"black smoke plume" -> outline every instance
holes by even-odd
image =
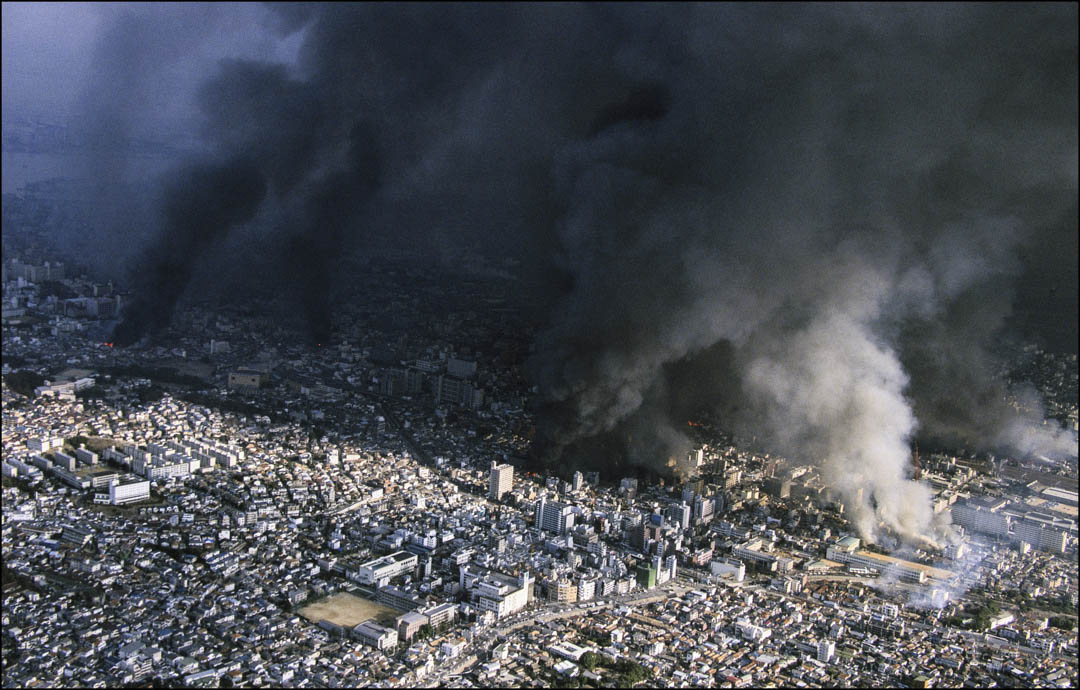
[[[296,64],[229,61],[208,77],[199,95],[205,139],[221,156],[248,155],[271,190],[261,243],[289,259],[316,340],[329,334],[335,256],[405,248],[419,258],[452,246],[521,259],[548,309],[528,370],[539,389],[537,455],[555,467],[591,461],[615,472],[621,462],[660,467],[685,448],[686,411],[709,409],[726,425],[795,460],[814,462],[846,497],[862,533],[872,536],[880,523],[909,536],[933,531],[926,490],[904,477],[915,434],[1028,453],[1041,442],[1024,431],[1043,420],[1011,413],[992,381],[999,364],[988,347],[1005,336],[1039,337],[1038,295],[1031,277],[1053,272],[1063,295],[1077,292],[1077,18],[1075,5],[455,5],[332,4],[276,9],[282,40],[304,33]],[[1075,438],[1055,436],[1074,455]]]
[[[130,345],[145,336],[169,325],[177,302],[188,284],[195,266],[204,253],[224,237],[233,226],[251,220],[266,193],[266,183],[258,169],[244,159],[235,159],[222,164],[196,164],[188,166],[174,177],[164,192],[161,204],[161,234],[145,255],[131,281],[134,287],[134,297],[113,335],[113,341],[120,346]]]

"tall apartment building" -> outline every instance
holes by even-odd
[[[704,523],[710,522],[714,516],[715,503],[712,497],[707,497],[699,495],[695,497],[693,504],[693,516],[696,521]]]
[[[998,511],[1002,508],[1001,501],[992,502],[972,499],[962,503],[958,503],[952,506],[951,511],[953,522],[969,530],[1000,537],[1006,536],[1009,532],[1010,522],[1010,517]]]
[[[557,502],[550,502],[541,497],[536,506],[534,518],[536,528],[558,534],[565,534],[574,526],[574,515],[571,506]]]
[[[548,584],[548,596],[549,600],[561,603],[571,603],[577,601],[578,591],[578,586],[568,579],[561,579],[556,582]]]
[[[497,465],[493,462],[489,480],[489,497],[495,501],[499,501],[503,495],[512,489],[513,475],[513,465],[507,464]]]
[[[435,382],[434,390],[435,402],[440,403],[449,403],[475,409],[481,407],[483,403],[484,394],[483,390],[472,386],[468,381],[447,375],[440,375]]]
[[[824,639],[819,642],[817,649],[817,660],[823,663],[828,663],[834,655],[835,649],[835,643],[830,640]]]
[[[108,488],[109,498],[109,503],[113,505],[119,505],[149,499],[150,495],[149,488],[150,482],[146,480],[142,481],[127,482],[122,484],[117,479],[109,482]]]
[[[1026,542],[1036,549],[1049,551],[1061,554],[1065,552],[1067,544],[1067,532],[1050,523],[1028,518],[1015,521],[1014,539],[1017,541]]]
[[[682,504],[669,506],[666,512],[668,519],[674,524],[678,525],[683,529],[689,529],[692,513],[692,509],[686,502],[680,503]]]

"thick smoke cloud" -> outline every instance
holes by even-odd
[[[713,411],[726,425],[795,460],[815,462],[850,504],[863,534],[873,537],[880,524],[908,537],[933,532],[926,490],[905,479],[909,444],[916,433],[977,447],[1008,446],[1018,452],[1039,452],[1044,440],[1026,430],[1042,420],[1012,413],[991,380],[997,364],[986,349],[1011,323],[1015,285],[1047,269],[1044,243],[1059,242],[1066,289],[1075,293],[1077,162],[1077,21],[1075,5],[787,6],[342,5],[290,6],[279,10],[281,34],[305,37],[296,65],[234,60],[221,65],[198,92],[206,140],[223,158],[246,154],[270,188],[261,213],[265,244],[298,258],[293,273],[315,340],[328,337],[333,262],[342,254],[406,248],[417,256],[437,256],[447,245],[522,258],[550,306],[528,370],[540,389],[537,450],[542,460],[598,464],[612,471],[623,461],[659,467],[689,444],[682,434],[688,411]]]
[[[266,183],[258,169],[244,159],[235,159],[221,164],[192,165],[181,171],[164,192],[161,204],[162,226],[160,239],[147,253],[142,262],[142,271],[135,275],[135,297],[113,335],[116,345],[125,346],[168,325],[177,302],[191,278],[196,262],[235,225],[251,219],[266,193]]]
[[[90,182],[88,192],[95,201],[90,222],[97,231],[90,237],[64,237],[64,243],[77,249],[100,270],[116,270],[119,278],[145,269],[137,262],[154,240],[163,220],[155,203],[161,186],[172,184],[161,176],[168,171],[177,149],[187,149],[193,158],[171,170],[172,176],[183,175],[182,168],[212,159],[228,159],[234,151],[215,156],[208,142],[198,141],[191,123],[195,120],[192,104],[197,89],[224,54],[264,59],[283,52],[278,34],[257,31],[261,24],[269,24],[270,14],[251,4],[199,3],[177,4],[100,3],[87,5],[83,10],[96,16],[103,29],[85,65],[85,84],[74,100],[78,114],[72,128],[78,153],[78,174]]]

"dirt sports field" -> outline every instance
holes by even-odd
[[[393,609],[347,592],[335,594],[304,607],[297,612],[302,616],[313,622],[324,620],[346,627],[351,627],[372,618],[376,619],[376,623],[383,625],[393,625],[394,618],[400,614]]]

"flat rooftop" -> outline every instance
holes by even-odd
[[[1078,492],[1056,487],[1051,487],[1043,490],[1040,493],[1043,497],[1054,501],[1068,503],[1075,506],[1078,502]]]
[[[90,377],[97,374],[92,370],[75,368],[68,368],[58,373],[53,380],[53,383],[62,383],[75,381],[77,379]]]
[[[874,553],[866,551],[856,551],[855,555],[868,558],[881,563],[883,567],[890,565],[895,565],[923,571],[928,577],[938,580],[949,580],[956,576],[955,572],[881,554]]]
[[[118,469],[99,465],[89,466],[77,467],[73,474],[80,478],[94,478],[112,475],[119,475],[127,472]]]
[[[398,551],[361,564],[360,568],[368,568],[373,569],[417,558],[416,554],[404,551]]]

